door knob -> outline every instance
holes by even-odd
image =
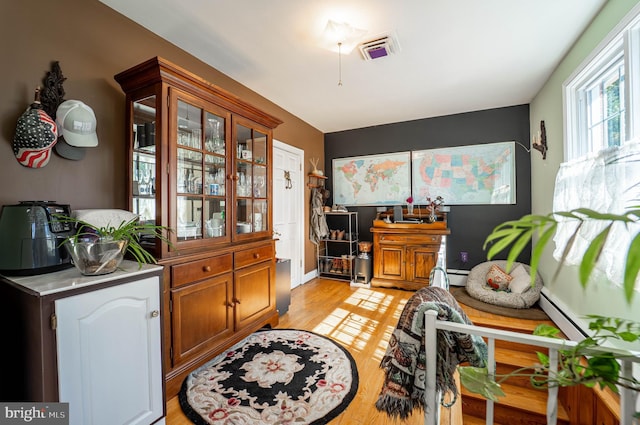
[[[155,310],[151,312],[151,317],[154,318],[159,316],[160,314],[158,310]]]

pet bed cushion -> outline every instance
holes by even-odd
[[[511,275],[512,279],[509,283],[508,288],[513,293],[517,293],[521,294],[525,292],[531,288],[531,279],[529,273],[525,270],[523,265],[519,264],[512,270]]]
[[[506,261],[502,260],[480,263],[472,268],[467,278],[466,289],[470,296],[483,302],[504,307],[515,308],[529,308],[538,301],[543,284],[541,277],[537,274],[535,279],[534,286],[531,287],[529,278],[527,278],[528,289],[524,289],[522,293],[515,292],[513,286],[513,279],[510,283],[511,291],[497,291],[488,286],[486,282],[487,275],[494,264],[501,269],[506,271]],[[515,269],[521,265],[528,276],[531,268],[527,265],[515,262],[512,267],[518,279],[516,286],[517,291],[522,289],[522,274]],[[513,273],[510,277],[514,278]]]
[[[486,276],[486,282],[488,286],[495,290],[507,290],[510,282],[513,278],[507,273],[494,263],[490,268]]]

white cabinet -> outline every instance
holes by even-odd
[[[74,268],[42,275],[17,277],[0,276],[0,340],[7,342],[11,349],[4,350],[4,360],[0,367],[0,400],[19,402],[69,402],[70,425],[116,425],[129,424],[146,425],[162,423],[165,411],[162,360],[162,320],[165,313],[161,310],[162,278],[163,267],[155,265],[144,265],[140,268],[136,262],[125,260],[116,272],[100,276],[83,276]]]
[[[159,277],[150,277],[144,279],[61,299],[55,300],[59,393],[60,402],[69,402],[70,425],[151,424],[163,414],[160,302]]]

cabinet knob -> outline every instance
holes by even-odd
[[[230,308],[234,307],[234,303],[227,301],[225,304],[226,306]]]
[[[159,316],[160,314],[158,310],[155,310],[151,312],[151,317],[154,318]]]
[[[234,305],[235,304],[241,304],[241,301],[239,299],[235,298],[233,298]]]
[[[229,180],[236,181],[240,178],[236,175],[230,175],[232,174],[228,175],[227,174],[227,179]]]
[[[207,265],[205,267],[204,265],[202,269],[203,271],[204,272],[210,272],[211,270],[211,266]]]
[[[260,258],[260,254],[258,253],[254,253],[253,256],[255,259],[259,259]]]

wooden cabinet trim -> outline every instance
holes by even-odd
[[[200,352],[214,349],[233,333],[232,313],[233,273],[230,273],[171,290],[171,295],[173,306],[172,316],[173,336],[173,365],[178,364],[195,356]],[[223,296],[213,299],[206,296],[223,294]],[[205,332],[216,328],[215,333]]]
[[[282,120],[259,109],[222,88],[217,86],[171,62],[161,57],[154,57],[132,68],[117,74],[113,77],[121,86],[124,91],[128,92],[141,87],[163,82],[185,90],[192,91],[201,97],[235,113],[239,114],[271,128],[275,127],[282,123]]]
[[[234,261],[235,269],[239,269],[245,267],[265,261],[270,261],[275,259],[275,249],[272,243],[256,248],[237,251],[234,255]]]
[[[235,272],[234,281],[234,296],[233,301],[235,305],[234,314],[234,321],[236,330],[240,330],[249,326],[261,317],[268,315],[275,309],[276,298],[275,291],[275,264],[271,262],[264,262],[248,267],[244,268]]]
[[[171,286],[175,288],[214,276],[232,271],[232,254],[226,254],[224,255],[216,256],[201,260],[189,262],[172,266],[171,271],[172,277],[171,282]]]
[[[400,234],[382,234],[379,236],[381,244],[383,242],[387,244],[397,243],[405,245],[413,243],[422,245],[426,243],[436,244],[440,245],[442,236],[438,235],[426,235],[414,234],[410,235]]]

